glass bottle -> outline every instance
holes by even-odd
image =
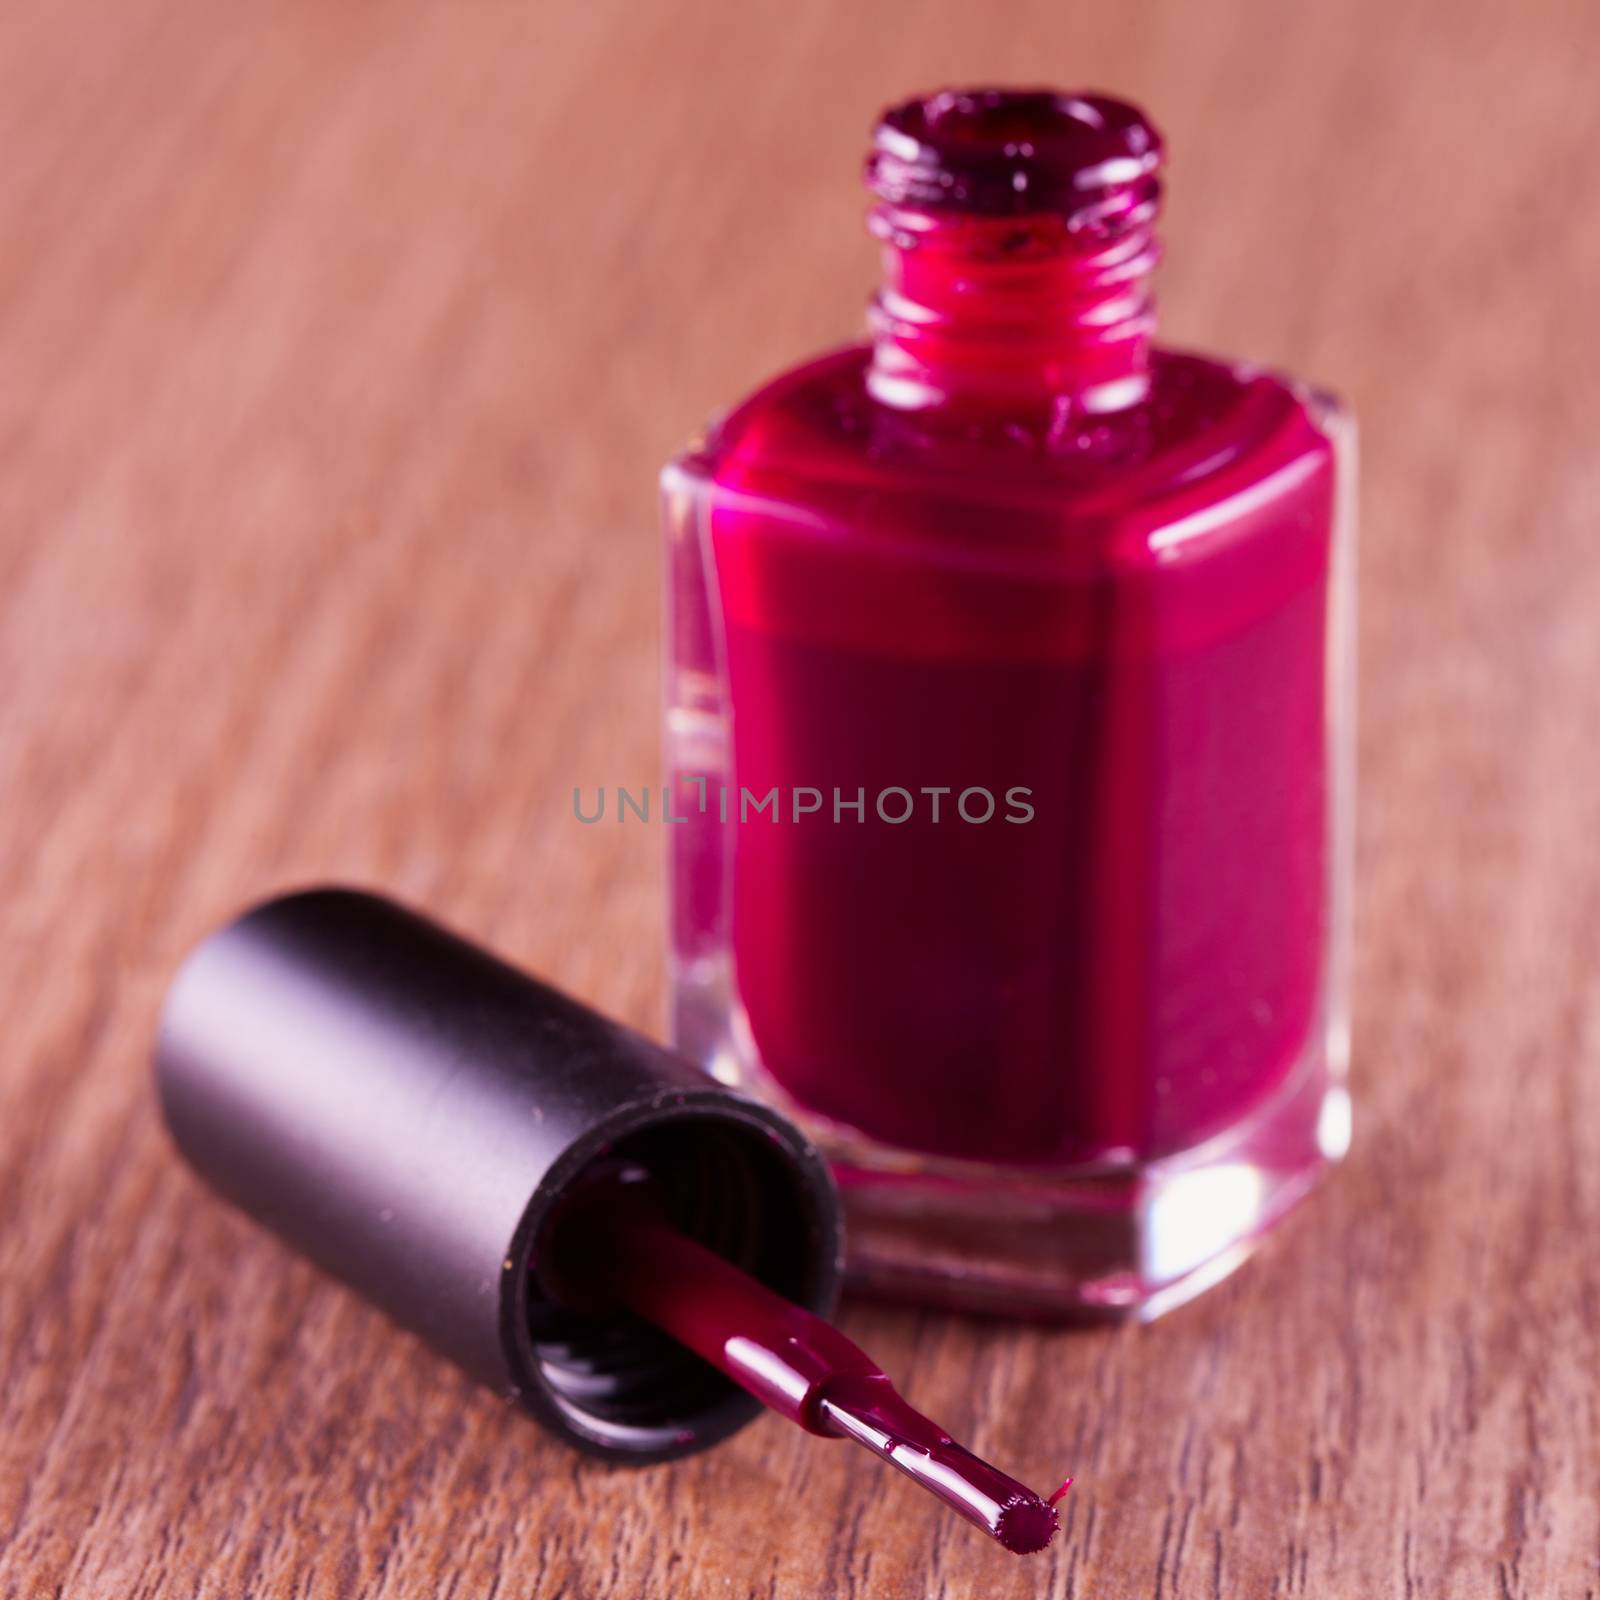
[[[674,1037],[716,1075],[784,1106],[827,1150],[844,1192],[855,1281],[896,1296],[1032,1314],[1154,1315],[1223,1276],[1349,1142],[1347,998],[1352,756],[1353,433],[1330,396],[1252,365],[1166,349],[1152,341],[1161,140],[1140,110],[1099,94],[948,90],[885,113],[866,168],[885,276],[870,310],[870,338],[786,371],[736,407],[663,473],[667,560],[666,740]]]

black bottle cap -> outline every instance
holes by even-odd
[[[670,1339],[626,1313],[574,1310],[559,1303],[539,1279],[538,1256],[557,1202],[596,1161],[621,1156],[651,1170],[677,1225],[793,1301],[826,1316],[838,1293],[841,1239],[837,1197],[821,1156],[782,1116],[710,1081],[690,1063],[396,904],[352,889],[317,889],[269,902],[221,930],[192,952],[169,992],[155,1054],[164,1117],[181,1152],[225,1196],[571,1443],[608,1458],[647,1463],[688,1454],[723,1439],[759,1412],[759,1403]]]

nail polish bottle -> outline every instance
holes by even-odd
[[[710,1071],[795,1115],[827,1152],[844,1195],[854,1281],[890,1295],[1031,1314],[1153,1316],[1221,1277],[1345,1148],[1352,723],[1353,429],[1338,402],[1279,373],[1156,344],[1151,297],[1163,146],[1140,110],[1102,95],[952,90],[891,109],[879,123],[865,171],[885,273],[870,310],[870,338],[787,371],[733,409],[663,474],[667,551],[666,722],[674,1039]]]

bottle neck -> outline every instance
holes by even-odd
[[[869,226],[883,244],[883,280],[868,313],[874,348],[867,383],[876,400],[901,410],[946,406],[986,410],[1107,412],[1137,403],[1148,390],[1149,348],[1155,322],[1149,278],[1158,257],[1153,205],[1110,228],[1081,226],[1077,219],[1050,213],[999,216],[880,203],[871,211]]]

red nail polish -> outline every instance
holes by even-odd
[[[667,748],[673,793],[672,943],[677,1041],[710,1068],[797,1113],[828,1151],[844,1189],[856,1279],[881,1290],[1002,1310],[1154,1314],[1218,1278],[1346,1145],[1353,431],[1337,403],[1280,375],[1156,344],[1151,297],[1162,142],[1139,110],[1103,96],[991,90],[937,94],[885,114],[866,169],[885,272],[870,315],[871,339],[787,371],[739,405],[664,475],[669,561]]]
[[[326,887],[267,901],[209,937],[190,955],[168,994],[154,1058],[163,1114],[179,1148],[215,1189],[535,1417],[560,1441],[609,1461],[642,1464],[679,1458],[721,1442],[765,1406],[818,1438],[850,1438],[1017,1555],[1043,1551],[1059,1525],[1054,1503],[973,1453],[901,1396],[878,1364],[824,1317],[838,1293],[840,1229],[835,1190],[816,1151],[780,1115],[698,1078],[693,1065],[390,900]]]
[[[669,1222],[658,1186],[638,1166],[613,1161],[594,1168],[550,1241],[563,1277],[628,1308],[730,1377],[774,1412],[817,1436],[852,1439],[1016,1554],[1035,1554],[1048,1546],[1059,1525],[1055,1507],[1068,1485],[1047,1500],[958,1443],[944,1428],[906,1402],[877,1363],[830,1323],[779,1295]]]

